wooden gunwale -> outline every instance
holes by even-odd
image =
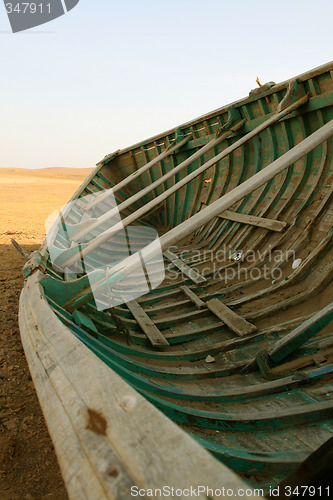
[[[51,434],[53,438],[61,468],[70,498],[93,498],[108,499],[121,498],[130,491],[131,486],[136,485],[146,489],[171,484],[176,487],[183,488],[199,484],[208,484],[216,489],[222,477],[231,489],[242,487],[243,483],[237,476],[215,460],[201,447],[179,428],[154,408],[100,361],[73,336],[68,336],[66,329],[52,314],[45,301],[41,300],[35,273],[29,280],[21,298],[20,321],[23,343]],[[97,433],[87,428],[86,416],[90,411],[103,416],[106,423],[105,430]],[[135,410],[135,421],[140,427],[145,444],[138,453],[133,453],[139,441],[134,441],[130,430],[133,412]],[[33,321],[41,307],[46,313],[43,320],[36,325]],[[167,470],[170,459],[178,467],[171,478]],[[105,407],[101,395],[107,391],[109,404]],[[199,470],[192,476],[198,456],[201,463]],[[95,383],[82,387],[82,377]],[[154,457],[148,471],[146,464],[147,457]],[[32,337],[38,327],[40,334],[39,339]],[[105,387],[105,380],[112,376],[112,383]],[[116,470],[117,474],[107,475],[112,470]],[[65,393],[61,388],[61,384],[67,389]],[[43,332],[49,332],[45,339]],[[48,323],[45,331],[43,323]],[[182,452],[177,449],[181,444]]]

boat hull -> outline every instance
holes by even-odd
[[[208,469],[214,472],[208,483],[217,485],[218,464],[204,448],[221,461],[221,473],[235,480],[263,488],[264,493],[284,480],[333,435],[333,338],[330,330],[333,317],[333,242],[333,142],[333,67],[332,63],[280,84],[264,86],[244,99],[160,135],[105,157],[72,199],[65,217],[69,228],[83,237],[80,256],[59,232],[40,249],[45,261],[31,266],[20,309],[20,325],[29,364],[39,366],[31,369],[41,394],[47,384],[54,400],[52,371],[65,370],[68,392],[59,388],[59,412],[78,393],[81,401],[87,389],[94,394],[95,375],[100,400],[76,410],[81,419],[77,430],[72,416],[67,434],[94,447],[94,425],[108,433],[117,417],[112,414],[117,398],[110,388],[115,384],[124,395],[128,434],[122,428],[120,441],[104,443],[118,456],[122,440],[152,439],[144,451],[128,451],[139,463],[144,452],[177,484],[190,484],[195,477],[200,453],[204,453],[205,467],[197,477],[201,481]],[[125,232],[136,245],[147,229],[158,233],[165,277],[148,291],[109,306],[108,289],[117,290],[120,297],[142,279],[133,255],[124,246]],[[164,465],[163,456],[175,452],[174,438],[160,440],[149,425],[150,415],[165,425],[169,433],[184,441],[185,454],[193,474],[179,483],[177,467]],[[112,213],[106,197],[111,188],[124,228],[107,238]],[[137,412],[128,407],[144,407],[147,420],[136,437]],[[55,341],[57,328],[62,332],[57,356],[52,357],[49,348]],[[81,215],[77,203],[91,207],[91,218]],[[50,338],[47,332],[48,320],[56,325]],[[57,453],[61,463],[65,443],[61,442]],[[112,488],[104,475],[99,487]],[[166,478],[157,473],[155,484],[161,485]],[[57,251],[55,262],[52,258],[52,244]],[[102,294],[95,298],[96,282]],[[119,471],[128,459],[121,457]],[[82,464],[92,452],[90,448],[82,460]],[[154,266],[149,277],[158,275]],[[110,407],[109,417],[105,418],[105,409]],[[85,371],[84,363],[94,366]],[[222,463],[239,475],[234,476]],[[136,481],[137,471],[129,474]],[[83,419],[94,420],[84,426]],[[40,301],[43,313],[35,306]],[[150,484],[147,476],[141,484]]]

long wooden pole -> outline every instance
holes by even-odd
[[[139,252],[128,257],[111,269],[108,274],[108,284],[110,286],[136,270],[142,264],[142,260],[146,263],[158,256],[160,251],[164,251],[181,240],[242,199],[256,189],[266,183],[333,135],[333,120],[331,120],[282,156],[241,184],[201,211],[191,217],[163,235],[159,239],[148,245]],[[84,290],[76,297],[71,300],[65,307],[71,310],[81,306],[90,300],[93,296],[94,291],[102,289],[106,286],[106,280],[104,279],[94,284],[93,290]]]
[[[124,210],[132,205],[136,202],[172,177],[209,151],[215,147],[233,133],[232,132],[244,124],[244,119],[221,136],[213,139],[207,144],[201,148],[195,153],[161,177],[138,192],[96,219],[91,220],[87,220],[74,226],[67,227],[68,232],[71,240],[78,240],[97,227],[117,216]],[[105,197],[113,195],[114,187],[105,193]],[[131,180],[136,177],[139,171],[126,178],[133,176]],[[149,202],[144,206],[148,206]],[[86,206],[84,210],[88,210]],[[132,217],[130,221],[134,221]],[[99,201],[97,197],[96,202]],[[163,195],[167,192],[166,190]],[[123,221],[123,226],[125,221]]]
[[[192,138],[192,134],[189,135],[171,147],[170,147],[161,153],[150,161],[128,176],[111,188],[102,193],[98,196],[92,200],[84,207],[86,211],[94,207],[94,206],[110,196],[110,192],[114,193],[120,190],[155,165],[162,161],[167,157],[173,153],[185,144]]]
[[[125,227],[135,221],[182,187],[209,168],[230,154],[235,150],[265,129],[302,105],[308,100],[308,96],[304,96],[295,103],[270,118],[253,130],[241,138],[233,144],[188,175],[163,193],[152,200],[142,207],[96,237],[87,244],[80,246],[80,251],[73,247],[63,251],[55,260],[54,264],[59,267],[69,267],[79,260],[87,255],[113,236],[120,232]],[[174,168],[170,173],[175,171]]]

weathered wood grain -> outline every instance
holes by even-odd
[[[161,346],[168,346],[169,343],[160,331],[145,312],[142,307],[134,300],[126,303],[128,308],[131,312],[133,316],[144,332],[150,341],[152,345],[156,347]]]
[[[286,228],[287,224],[286,222],[269,219],[261,217],[257,217],[252,215],[243,214],[227,210],[218,216],[221,218],[241,223],[255,226],[260,227],[274,231],[281,232]]]
[[[247,335],[255,332],[257,329],[254,325],[250,323],[233,311],[219,300],[217,299],[212,299],[206,302],[207,308],[220,319],[239,336]]]

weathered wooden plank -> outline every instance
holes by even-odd
[[[194,269],[189,266],[184,262],[175,254],[168,250],[166,250],[163,254],[168,260],[184,274],[189,277],[192,281],[198,284],[206,282],[206,278],[205,278],[201,275]]]
[[[327,326],[333,319],[333,302],[327,306],[300,325],[287,335],[277,342],[267,351],[271,359],[276,363],[280,361],[296,350],[310,338],[317,334],[321,330]]]
[[[185,285],[184,286],[180,286],[180,288],[185,294],[195,305],[198,309],[202,309],[206,307],[206,306],[205,302],[200,299],[190,288]]]
[[[321,273],[317,273],[311,282],[310,280],[308,287],[286,299],[282,299],[275,304],[246,313],[247,320],[257,320],[277,313],[278,312],[305,302],[313,297],[315,297],[332,281],[333,273],[333,262],[329,262],[323,269]]]
[[[220,319],[231,329],[240,336],[242,336],[253,333],[257,330],[256,326],[248,322],[243,318],[229,308],[218,299],[212,299],[206,303],[207,308]]]
[[[227,210],[218,216],[218,217],[232,221],[264,228],[267,229],[278,232],[282,232],[286,227],[287,223],[283,221],[279,221],[271,219],[244,214]]]
[[[138,303],[134,300],[126,303],[127,306],[130,311],[139,325],[142,329],[152,344],[152,345],[156,347],[161,346],[168,346],[169,343],[160,331],[156,326]]]
[[[226,210],[217,216],[220,218],[230,220],[232,221],[255,226],[279,232],[281,232],[287,227],[288,223],[271,219],[250,215],[244,214],[237,212]],[[206,204],[202,204],[200,210],[202,210],[208,206]]]
[[[260,410],[252,406],[251,410],[246,410],[239,407],[237,411],[230,413],[225,411],[224,407],[209,411],[196,408],[187,404],[183,400],[181,404],[163,399],[151,394],[148,397],[156,406],[166,412],[171,407],[173,420],[182,423],[188,414],[192,416],[188,420],[190,424],[193,417],[199,421],[202,428],[206,428],[209,422],[209,427],[228,431],[233,430],[240,433],[248,431],[263,430],[282,429],[288,427],[302,425],[331,417],[333,408],[333,400],[321,402],[314,401],[313,403],[303,404],[295,404],[284,408],[272,406],[268,403],[268,408],[262,405]]]
[[[327,234],[302,262],[300,266],[296,268],[293,272],[277,284],[274,284],[266,288],[263,288],[251,294],[245,295],[237,299],[228,302],[229,305],[235,306],[249,302],[263,296],[268,296],[268,294],[274,292],[275,293],[279,290],[298,284],[301,280],[305,278],[310,271],[315,267],[320,257],[327,252],[328,247],[332,245],[333,232],[329,231]],[[291,248],[287,250],[286,254],[293,249]],[[287,254],[285,258],[287,260]],[[308,241],[306,236],[306,241]]]
[[[55,328],[56,317],[51,312],[36,325],[26,290],[20,300],[20,328],[23,345],[40,402],[57,455],[63,477],[70,499],[99,498],[105,500],[112,500],[121,494],[121,490],[128,492],[135,483],[104,435],[107,429],[107,424],[104,432],[101,423],[105,421],[104,409],[89,402],[88,389],[84,400],[74,387],[81,380],[83,388],[94,372],[89,372],[93,367],[87,359],[87,353],[81,353],[81,363],[85,363],[85,370],[79,375],[77,370],[81,371],[84,365],[77,362],[78,339],[68,333],[63,325],[59,322],[59,327]],[[108,469],[117,471],[118,484],[108,473]],[[34,308],[44,311],[40,306],[41,300],[37,302],[34,296]],[[62,346],[58,344],[54,353],[55,340],[62,341]],[[97,385],[94,389],[96,397],[99,392]]]

